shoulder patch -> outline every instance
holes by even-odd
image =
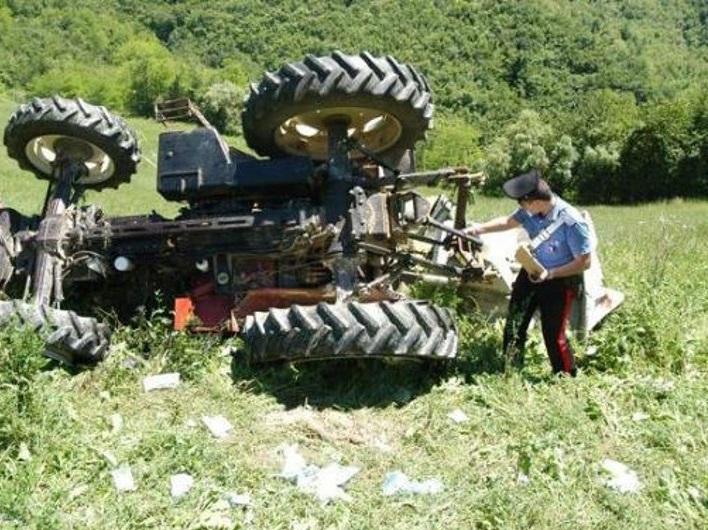
[[[571,226],[583,222],[583,220],[579,213],[576,213],[569,209],[565,209],[560,212],[560,217],[566,225]]]

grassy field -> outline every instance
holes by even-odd
[[[500,325],[474,313],[448,291],[432,295],[458,309],[461,334],[460,361],[441,370],[418,364],[344,362],[291,366],[255,367],[229,352],[239,344],[210,337],[190,337],[170,331],[168,314],[156,314],[116,333],[110,358],[92,370],[72,372],[41,357],[41,343],[31,332],[15,329],[0,330],[0,529],[161,529],[250,528],[262,530],[561,529],[705,529],[708,510],[708,202],[673,202],[634,207],[592,207],[607,284],[625,292],[627,302],[579,347],[580,376],[575,380],[551,378],[538,333],[534,331],[528,364],[521,373],[504,374],[498,357]],[[295,445],[306,462],[322,468],[335,463],[359,469],[345,487],[348,498],[325,504],[282,477],[285,447]],[[154,168],[144,162],[132,185],[94,197],[108,213],[142,213],[153,207],[168,215],[174,206],[160,202],[154,191]],[[40,182],[23,173],[2,153],[0,157],[0,196],[5,203],[26,212],[40,209],[44,190]],[[415,481],[440,480],[443,490],[435,494],[383,494],[386,474],[399,470]],[[612,490],[602,464],[607,458],[625,464],[637,474],[638,490],[630,492]],[[479,198],[470,213],[476,220],[507,212],[512,204],[500,199]],[[182,382],[175,388],[146,392],[142,386],[145,376],[178,371]],[[153,161],[158,126],[137,119],[145,158]],[[170,478],[183,472],[194,477],[193,489],[178,499],[170,496]],[[224,439],[210,435],[203,417],[224,416],[233,427]],[[119,492],[113,484],[112,472],[128,465],[134,478],[134,491]],[[0,100],[0,118],[9,114],[14,106]]]

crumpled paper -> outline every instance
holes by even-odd
[[[359,468],[352,466],[343,466],[337,463],[331,463],[323,468],[307,463],[299,453],[296,445],[287,445],[282,448],[284,460],[281,472],[277,475],[295,484],[299,489],[316,497],[322,504],[326,504],[336,499],[351,500],[350,496],[341,488],[359,472]]]
[[[620,493],[633,493],[638,491],[643,487],[636,472],[623,463],[605,457],[600,463],[600,466],[608,476],[602,481],[606,486]]]
[[[403,472],[396,470],[386,474],[382,488],[384,496],[391,496],[397,494],[436,494],[442,492],[444,488],[443,484],[438,478],[434,478],[423,481],[418,481],[412,480]]]

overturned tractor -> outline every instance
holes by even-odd
[[[157,118],[166,121],[188,117],[199,125],[188,131],[166,131],[159,136],[157,191],[166,199],[184,204],[177,216],[168,219],[154,213],[138,216],[108,217],[96,205],[79,206],[83,191],[118,187],[129,182],[141,158],[136,135],[126,122],[100,106],[57,96],[30,101],[11,115],[3,136],[8,156],[49,185],[41,214],[30,217],[10,208],[0,209],[0,277],[8,297],[0,303],[0,322],[28,323],[45,335],[47,355],[70,364],[94,363],[108,355],[111,329],[85,313],[95,306],[109,307],[119,315],[129,315],[157,290],[173,300],[175,328],[238,333],[255,361],[384,356],[423,359],[449,359],[457,354],[457,332],[453,312],[426,301],[406,299],[399,285],[420,280],[466,284],[483,299],[504,300],[517,269],[509,249],[465,235],[469,189],[482,177],[457,168],[416,172],[414,149],[431,125],[433,106],[428,81],[414,68],[389,57],[335,53],[321,57],[310,56],[266,74],[252,89],[242,114],[244,138],[257,157],[230,147],[189,100],[168,101],[156,107]],[[620,301],[600,282],[592,299],[582,301],[575,327],[590,328]],[[454,186],[455,197],[425,198],[415,187],[442,184]]]

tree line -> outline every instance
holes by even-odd
[[[123,113],[151,116],[155,99],[189,95],[217,127],[230,135],[240,135],[240,110],[250,83],[286,62],[337,50],[388,55],[415,66],[428,77],[435,97],[436,125],[419,155],[422,166],[465,165],[488,172],[488,192],[494,193],[502,179],[531,167],[541,167],[554,187],[566,196],[582,202],[628,203],[671,197],[708,197],[708,100],[704,90],[708,73],[708,4],[701,0],[562,0],[552,3],[541,0],[501,2],[494,0],[309,0],[211,0],[6,0],[0,3],[0,88],[15,97],[56,94],[81,97]]]

